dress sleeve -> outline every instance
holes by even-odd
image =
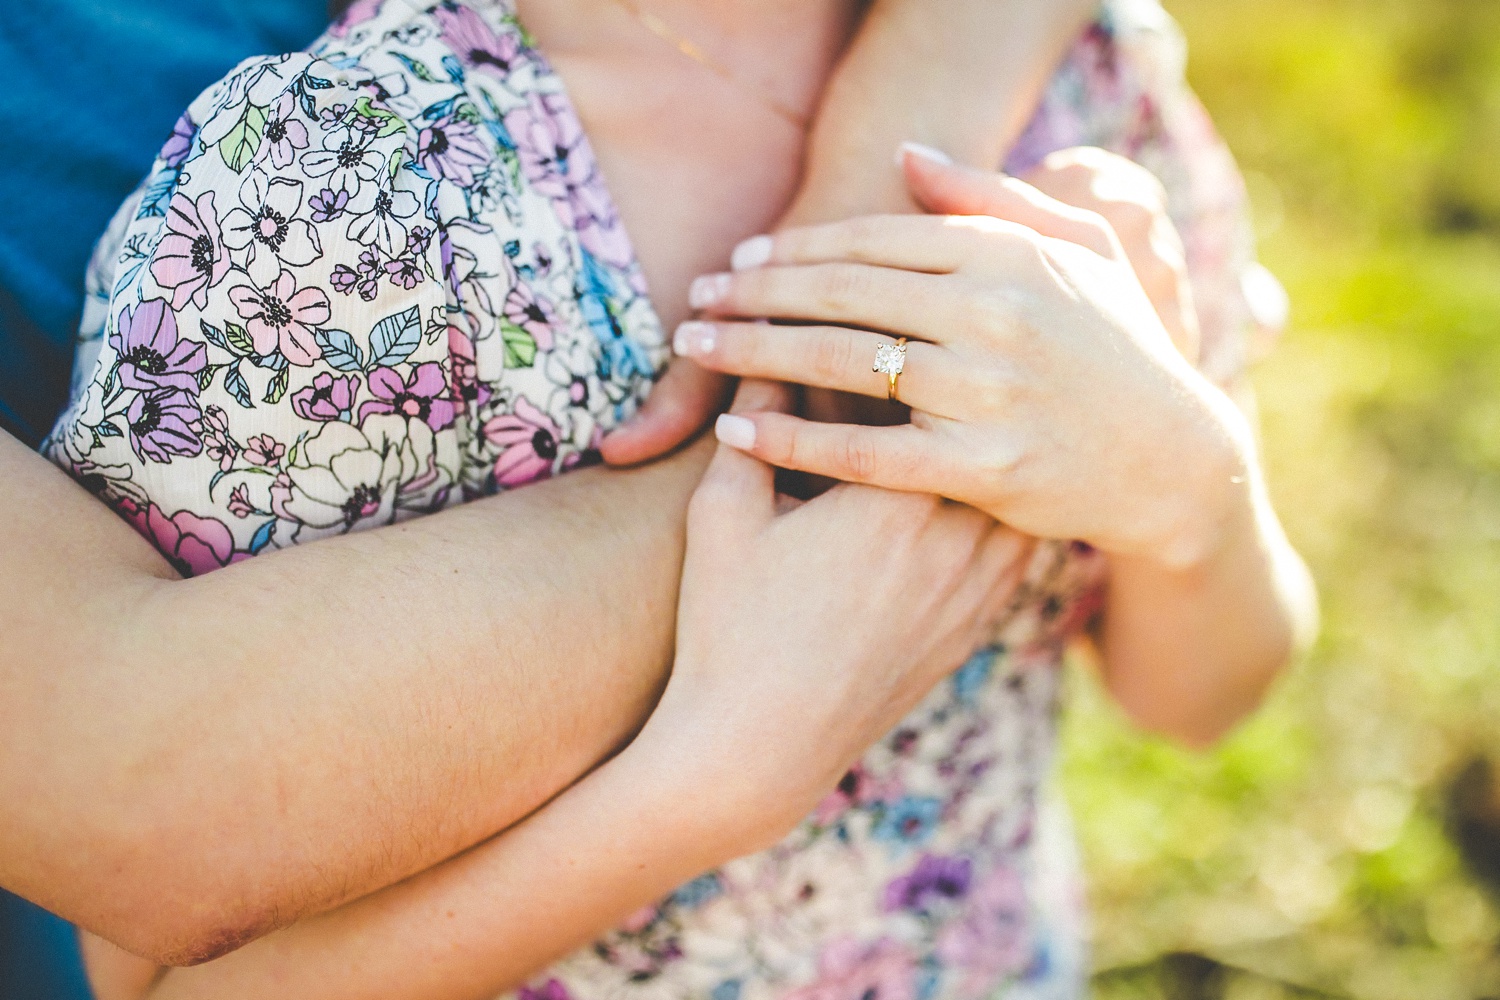
[[[445,503],[456,479],[459,452],[447,345],[441,239],[432,209],[435,181],[413,166],[414,130],[328,63],[299,54],[248,61],[200,97],[182,117],[149,176],[105,238],[106,281],[95,281],[92,333],[81,356],[73,401],[45,446],[49,455],[136,525],[185,574],[202,573],[272,548],[383,523]]]

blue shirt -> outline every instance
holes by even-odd
[[[81,312],[84,269],[94,242],[117,207],[144,175],[177,118],[195,96],[245,57],[303,49],[322,31],[328,21],[325,0],[42,0],[7,4],[0,18],[0,243],[0,426],[33,444],[46,432],[65,401],[72,341]],[[56,126],[66,116],[69,128]]]
[[[312,41],[328,23],[324,0],[41,0],[6,4],[0,19],[0,370],[0,427],[33,444],[44,435],[65,403],[73,337],[81,313],[84,268],[95,241],[122,200],[142,178],[180,113],[200,91],[248,56],[299,50]],[[62,922],[0,891],[0,1000],[70,1000],[88,997],[71,932]]]

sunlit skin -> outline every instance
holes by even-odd
[[[0,882],[137,953],[175,963],[210,958],[271,930],[420,873],[514,823],[615,750],[639,728],[659,694],[670,662],[687,503],[713,448],[700,444],[636,471],[592,469],[382,531],[349,536],[185,583],[142,539],[48,464],[7,438],[0,439],[0,542],[9,570],[0,581],[0,631],[13,651],[0,668],[0,724],[9,735],[0,788],[11,808],[0,824]],[[691,65],[672,71],[690,94],[628,148],[608,136],[610,93],[652,88],[665,61],[629,20],[596,17],[593,5],[523,3],[523,15],[558,62],[589,125],[669,323],[684,316],[688,278],[726,263],[734,242],[776,222],[796,191],[804,143],[737,90],[707,87]],[[889,202],[891,149],[911,134],[948,149],[1001,149],[1084,14],[1080,4],[967,3],[949,7],[953,20],[918,18],[922,29],[981,33],[998,40],[983,62],[934,64],[911,30],[912,0],[884,0],[854,50],[878,56],[851,60],[812,155],[817,181],[798,209],[869,187],[867,200],[842,212],[910,208]],[[709,43],[731,42],[727,59],[818,90],[849,24],[842,4],[744,5],[744,20],[715,26],[719,5],[684,3],[667,12]],[[442,902],[460,892],[471,870],[453,864],[246,954],[244,969],[311,940],[328,957],[353,938],[399,959],[378,927],[410,920],[397,937],[418,951],[450,941]],[[502,933],[522,945],[498,967],[487,949],[453,974],[504,984],[617,920],[623,900],[663,892],[705,858],[680,851],[649,880],[600,895],[601,878],[580,880],[582,899],[545,939],[530,922]],[[697,215],[651,227],[648,192],[671,144],[690,122],[735,121],[735,149],[752,142],[764,154],[746,163],[705,137],[686,171],[710,200]],[[543,843],[566,856],[567,811],[552,812],[550,835],[464,856],[494,860],[485,884],[519,888],[465,898],[488,942],[494,939],[497,900],[523,899]],[[225,636],[222,609],[306,637],[269,660],[252,636]],[[823,39],[805,52],[740,28],[773,11],[800,17],[798,36]],[[394,639],[381,624],[396,599],[415,617],[448,623],[435,634]],[[561,618],[587,624],[544,639],[528,622]],[[591,19],[600,32],[576,39],[543,23],[551,15],[562,27]],[[69,631],[54,629],[57,607],[81,609]],[[172,974],[156,987],[164,993],[195,988]],[[993,123],[951,112],[994,107]],[[368,683],[369,663],[387,663],[379,684]],[[606,816],[603,788],[588,813]],[[296,966],[327,986],[327,971]],[[846,168],[859,183],[831,184]]]

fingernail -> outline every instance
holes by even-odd
[[[741,242],[734,250],[731,257],[731,266],[733,271],[741,271],[759,267],[770,261],[773,249],[773,239],[767,235],[758,235]]]
[[[721,443],[746,452],[754,447],[756,435],[755,423],[748,419],[734,414],[722,414],[717,419],[715,426],[716,437]]]
[[[690,305],[695,309],[707,308],[727,297],[733,277],[728,274],[715,274],[696,278],[690,287]]]
[[[674,353],[680,356],[702,356],[711,353],[714,347],[716,330],[713,324],[699,321],[689,321],[680,324],[674,334],[673,343]]]
[[[951,157],[941,151],[930,146],[914,142],[904,142],[898,149],[896,157],[896,164],[898,168],[904,167],[905,156],[909,154],[940,165],[949,166],[953,164]]]

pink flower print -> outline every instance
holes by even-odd
[[[473,343],[465,331],[450,323],[448,327],[448,340],[451,376],[451,396],[458,411],[466,411],[470,406],[481,407],[491,398],[491,390],[478,377],[476,354]]]
[[[329,29],[330,36],[341,39],[347,36],[353,29],[375,17],[378,13],[383,0],[354,0],[339,19]]]
[[[487,72],[503,80],[509,73],[512,65],[522,50],[519,36],[511,30],[497,35],[475,10],[464,5],[453,8],[439,6],[433,10],[433,15],[438,21],[444,42],[456,53],[463,64],[471,68]]]
[[[179,389],[160,389],[154,392],[141,392],[126,409],[129,441],[137,457],[144,461],[169,464],[173,455],[193,457],[203,452],[203,443],[196,429],[202,415],[195,397]]]
[[[296,99],[292,91],[288,90],[282,94],[276,106],[271,112],[264,126],[263,139],[260,155],[268,156],[276,168],[285,169],[293,163],[297,151],[307,148],[309,144],[308,134],[304,125],[294,117],[296,109]]]
[[[826,826],[835,821],[854,808],[873,804],[877,802],[894,802],[901,797],[901,786],[893,779],[878,780],[866,771],[862,765],[857,765],[844,775],[835,790],[825,797],[816,808],[812,818],[817,824]]]
[[[595,173],[589,180],[572,188],[570,192],[573,205],[574,223],[583,247],[601,261],[618,268],[628,268],[634,261],[633,247],[600,174]]]
[[[294,413],[306,420],[324,422],[341,420],[350,414],[358,392],[359,380],[353,375],[336,377],[327,372],[320,372],[314,377],[313,385],[300,390],[291,396]]]
[[[554,978],[549,980],[539,988],[523,987],[518,994],[518,1000],[573,1000],[565,985],[558,980]]]
[[[252,280],[262,286],[274,281],[285,265],[293,268],[305,266],[321,256],[322,252],[316,231],[307,220],[296,218],[302,204],[303,186],[300,182],[281,177],[270,177],[254,169],[240,187],[241,206],[231,211],[223,220],[223,244],[234,252],[245,252],[248,272]]]
[[[110,343],[118,357],[118,372],[121,382],[126,388],[150,392],[172,389],[195,395],[199,392],[198,377],[207,365],[206,345],[179,339],[175,314],[164,299],[148,299],[132,309],[126,308],[120,312]]]
[[[553,308],[547,300],[536,296],[526,283],[518,281],[507,295],[503,309],[505,318],[531,335],[541,351],[550,351],[554,345],[553,330],[555,315]]]
[[[785,1000],[916,1000],[916,966],[909,952],[895,941],[884,939],[866,947],[853,939],[843,938],[830,943],[819,957],[819,979],[812,984],[786,994]]]
[[[220,407],[210,405],[202,417],[201,424],[205,452],[213,460],[218,462],[221,471],[228,472],[232,467],[235,459],[239,453],[239,447],[229,435],[227,415]]]
[[[433,431],[441,431],[453,423],[456,409],[452,401],[446,398],[448,383],[441,366],[434,362],[427,362],[416,366],[409,380],[403,380],[399,373],[388,367],[379,367],[370,372],[368,379],[371,394],[376,398],[361,405],[359,415],[361,422],[373,414],[398,414],[407,418],[423,420]]]
[[[177,512],[169,518],[153,503],[142,509],[128,500],[122,507],[122,513],[142,535],[152,542],[183,576],[198,576],[238,561],[233,546],[233,538],[227,526],[215,519],[200,517],[186,510]]]
[[[523,485],[550,475],[559,451],[560,430],[554,422],[524,398],[519,398],[514,413],[493,418],[485,423],[482,433],[490,443],[503,449],[494,466],[493,475],[498,485],[508,488]]]
[[[940,932],[936,944],[936,954],[946,964],[967,974],[958,987],[963,995],[976,997],[990,995],[1004,977],[1024,970],[1030,962],[1032,946],[1028,930],[1028,905],[1023,882],[1015,869],[1002,865],[992,870],[973,890],[962,918],[947,924]]]
[[[310,366],[323,354],[315,341],[314,330],[327,322],[331,313],[329,300],[325,292],[315,287],[297,289],[295,276],[289,271],[283,271],[266,290],[243,285],[232,288],[228,296],[244,320],[255,350],[263,356],[279,350],[293,365]]]
[[[287,450],[285,445],[277,441],[268,434],[262,434],[248,438],[245,445],[245,457],[252,463],[259,466],[273,467],[279,465]]]
[[[173,195],[167,211],[166,232],[153,255],[150,271],[161,287],[173,291],[172,308],[180,310],[190,299],[200,310],[207,307],[207,289],[219,284],[232,266],[224,245],[214,203],[214,192],[210,191],[199,196],[196,203],[180,192]]]
[[[491,158],[490,150],[473,123],[450,115],[422,129],[418,138],[417,163],[438,179],[447,179],[466,189],[474,184],[474,168],[486,164]]]
[[[244,519],[258,511],[249,500],[248,487],[242,483],[232,490],[227,503],[227,508],[230,514],[240,519]]]

